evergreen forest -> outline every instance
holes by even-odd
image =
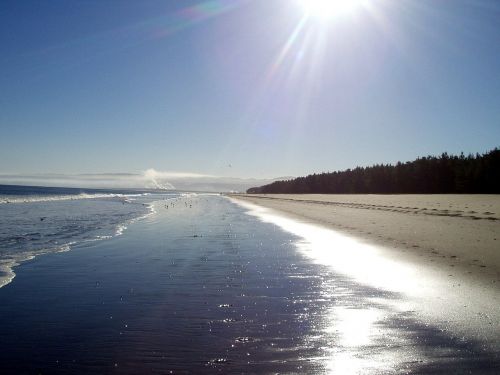
[[[246,193],[255,194],[366,194],[450,194],[454,193],[483,194],[500,194],[500,149],[496,148],[484,154],[454,155],[443,153],[439,156],[420,157],[413,161],[405,162],[399,162],[394,165],[377,164],[369,167],[358,167],[342,171],[314,174],[289,180],[274,182],[268,185],[248,189]]]

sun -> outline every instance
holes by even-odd
[[[307,16],[325,20],[350,13],[363,4],[367,0],[297,0],[298,4],[300,5]]]

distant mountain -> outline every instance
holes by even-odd
[[[500,150],[497,148],[484,154],[454,156],[443,153],[439,157],[429,156],[403,163],[399,162],[395,165],[387,165],[379,164],[369,167],[358,167],[338,172],[315,174],[297,178],[274,182],[260,187],[254,187],[247,190],[249,194],[268,193],[284,193],[297,194],[312,193],[335,194],[426,194],[469,193],[481,193],[500,194]]]

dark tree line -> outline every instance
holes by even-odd
[[[484,154],[452,156],[444,153],[438,157],[434,156],[423,157],[406,163],[399,162],[395,165],[386,165],[380,164],[369,167],[358,167],[336,172],[316,174],[285,181],[277,181],[265,186],[251,188],[246,192],[251,194],[264,193],[284,193],[304,194],[308,193],[329,194],[436,194],[461,193],[500,193],[500,149],[496,148]]]

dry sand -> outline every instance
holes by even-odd
[[[275,210],[300,220],[325,226],[378,244],[392,252],[392,256],[408,261],[424,263],[440,269],[451,277],[464,278],[476,284],[489,286],[500,291],[500,195],[315,195],[233,195],[233,197]]]

